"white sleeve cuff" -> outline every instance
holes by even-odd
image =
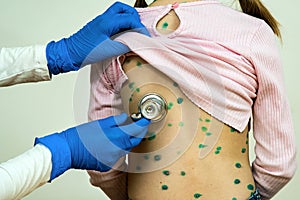
[[[51,153],[48,148],[42,145],[37,145],[24,153],[4,163],[0,164],[0,199],[20,199],[28,194],[38,187],[46,183],[50,178],[51,171],[52,167],[51,158]]]
[[[21,83],[30,82],[35,82],[48,80],[52,79],[47,66],[46,51],[46,46],[40,45],[36,45],[35,46],[12,48],[4,48],[0,49],[0,86],[7,86]]]

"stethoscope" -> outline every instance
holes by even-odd
[[[148,93],[141,98],[138,104],[138,113],[133,113],[131,116],[131,118],[135,121],[143,117],[152,121],[153,122],[157,122],[161,120],[166,116],[167,112],[167,105],[165,99],[158,94],[154,93]]]

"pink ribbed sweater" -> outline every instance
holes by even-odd
[[[256,142],[255,149],[256,158],[252,164],[254,177],[258,188],[264,198],[269,199],[281,189],[292,177],[296,168],[296,152],[293,125],[288,101],[283,82],[282,67],[274,34],[269,26],[263,21],[227,7],[216,1],[207,0],[180,4],[174,9],[180,20],[180,25],[175,31],[167,35],[161,35],[156,29],[157,22],[172,9],[172,5],[143,8],[137,9],[143,23],[149,30],[152,37],[147,37],[137,33],[125,33],[116,39],[129,47],[146,61],[178,83],[181,89],[192,102],[218,119],[240,131],[244,130],[252,114],[253,120],[253,131]],[[118,58],[94,65],[91,72],[91,93],[89,119],[96,119],[121,112],[121,101],[119,93],[122,85],[127,79]]]

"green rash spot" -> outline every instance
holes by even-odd
[[[247,187],[248,190],[254,190],[254,186],[252,184],[248,184]]]
[[[171,101],[168,105],[168,108],[166,109],[170,110],[173,106],[174,105]]]
[[[207,132],[206,135],[207,136],[211,136],[213,134],[211,132]]]
[[[231,127],[230,130],[230,132],[235,132],[236,130],[235,129]]]
[[[246,144],[248,145],[248,140],[246,140]]]
[[[154,158],[155,161],[157,161],[161,160],[161,156],[159,155],[155,155]]]
[[[201,130],[204,132],[206,132],[208,130],[207,127],[203,126],[202,128],[201,126]]]
[[[223,147],[218,146],[216,149],[215,154],[219,154],[222,148]]]
[[[142,63],[138,61],[136,65],[139,67],[143,66],[142,65]]]
[[[166,29],[168,27],[168,23],[166,22],[164,22],[162,26],[163,29]]]
[[[149,137],[148,138],[149,141],[154,140],[156,137],[155,133],[152,133],[154,134]]]
[[[178,85],[175,81],[173,84],[174,87],[178,87]]]
[[[208,146],[209,145],[199,144],[199,148],[204,148]]]
[[[185,126],[184,125],[184,122],[179,122],[178,126],[179,125],[181,127]]]
[[[202,122],[203,121],[202,118],[199,118],[199,121]]]
[[[132,97],[130,97],[129,100],[129,102],[132,102]]]
[[[161,189],[162,187],[162,190],[167,190],[168,188],[168,186],[166,185],[162,185]]]
[[[140,171],[141,169],[141,167],[140,166],[136,166],[136,170]]]
[[[211,122],[211,120],[209,119],[205,119],[205,122]]]
[[[233,197],[232,200],[237,200],[237,198]]]
[[[241,168],[242,167],[240,163],[236,163],[235,166],[237,168]]]
[[[181,153],[181,151],[177,151],[177,155],[180,155]]]
[[[144,155],[144,159],[148,160],[149,159],[149,155],[145,154],[147,155]]]
[[[140,88],[136,88],[136,92],[140,92]]]
[[[156,135],[156,133],[154,132],[149,132],[147,133],[148,139],[148,140],[152,140],[155,139]]]
[[[164,170],[162,173],[167,176],[171,175],[170,174],[169,170]]]
[[[186,174],[186,172],[185,171],[181,171],[181,176],[185,176]]]
[[[168,127],[172,127],[172,124],[170,123],[167,124]]]
[[[246,148],[242,148],[241,152],[244,153],[246,153]]]
[[[203,194],[195,193],[194,195],[194,199],[195,197],[196,199],[201,197],[202,195]]]
[[[178,98],[177,101],[178,105],[179,104],[183,103],[183,99],[182,98]]]
[[[235,179],[234,182],[234,184],[240,184],[241,181],[239,179]]]
[[[132,83],[128,83],[130,84],[128,85],[130,89],[133,89],[134,87],[135,82],[130,82]]]

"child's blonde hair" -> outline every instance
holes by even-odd
[[[281,34],[279,28],[279,24],[278,22],[272,15],[269,11],[263,4],[260,0],[239,0],[240,5],[243,12],[250,15],[261,19],[265,21],[272,29],[275,34],[280,38],[281,38]],[[134,7],[140,7],[140,8],[148,6],[145,0],[136,0]]]

